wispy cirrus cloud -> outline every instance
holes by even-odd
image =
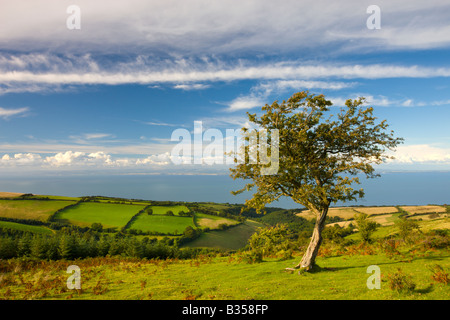
[[[17,108],[6,108],[0,107],[0,119],[8,120],[9,119],[13,117],[22,116],[26,116],[30,110],[31,109],[27,107]]]
[[[357,94],[353,94],[349,97],[328,97],[326,98],[332,102],[334,106],[344,106],[347,99],[358,99],[359,97],[363,97],[366,99],[366,103],[370,105],[382,107],[416,107],[439,106],[450,105],[450,100],[443,100],[419,101],[415,99],[409,98],[404,98],[400,99],[387,97],[388,96],[379,95],[373,96],[375,95],[364,93]]]
[[[250,93],[247,95],[240,96],[229,102],[226,111],[232,112],[237,111],[246,110],[265,105],[270,95],[278,95],[286,93],[288,91],[295,91],[295,92],[312,89],[318,89],[339,90],[352,87],[357,84],[354,82],[325,81],[303,80],[274,80],[260,83],[250,89]]]
[[[190,65],[183,69],[168,67],[164,69],[157,69],[151,66],[145,66],[136,70],[132,68],[120,71],[106,70],[84,72],[74,69],[67,71],[59,71],[44,70],[39,72],[21,71],[3,71],[0,75],[0,82],[11,85],[16,83],[68,85],[99,84],[109,85],[167,83],[213,81],[258,80],[295,80],[302,79],[306,80],[317,79],[373,79],[396,78],[417,78],[450,77],[450,68],[444,67],[426,67],[414,65],[408,66],[383,64],[361,65],[340,65],[325,63],[317,65],[291,61],[274,63],[256,64],[250,62],[246,65],[234,66],[232,62],[225,68],[199,65]],[[310,87],[321,87],[311,82]],[[305,81],[305,86],[309,84]]]

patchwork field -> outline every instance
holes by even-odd
[[[83,202],[73,207],[69,208],[59,213],[55,216],[55,221],[71,223],[72,224],[83,227],[92,225],[92,223],[101,223],[105,228],[116,227],[124,227],[130,219],[144,207],[143,205],[110,204],[106,203]]]
[[[388,214],[391,213],[397,213],[399,212],[397,207],[393,206],[388,206],[386,207],[354,207],[355,211],[363,213],[370,215]]]
[[[210,248],[233,249],[231,250],[239,249],[245,246],[249,237],[260,227],[264,226],[260,223],[252,220],[248,220],[241,224],[222,231],[211,231],[203,234],[198,238],[190,242],[185,245],[187,247],[201,247]]]
[[[166,214],[169,209],[171,211],[175,214],[173,215],[178,215],[178,213],[182,211],[184,212],[188,212],[190,210],[185,206],[151,206],[151,207],[153,211],[153,215],[162,215]]]
[[[19,219],[23,219],[45,221],[49,218],[48,217],[56,211],[69,205],[75,203],[75,201],[65,201],[51,200],[47,201],[31,200],[0,200],[0,217]]]
[[[234,225],[239,223],[238,221],[229,219],[222,217],[204,214],[202,213],[197,213],[195,214],[196,218],[196,224],[200,227],[204,228],[207,227],[211,229],[217,229],[221,224],[230,225]]]
[[[128,227],[131,229],[141,230],[145,232],[149,231],[153,231],[163,233],[171,233],[180,234],[184,231],[187,226],[195,227],[193,221],[193,217],[168,216],[160,214],[154,214],[150,215],[144,214],[140,214],[132,224]]]
[[[436,213],[442,213],[446,212],[446,208],[442,206],[432,205],[428,206],[401,206],[400,208],[404,210],[410,214],[417,214]]]
[[[348,207],[340,207],[338,208],[330,208],[327,215],[330,217],[338,216],[344,219],[348,219],[353,218],[353,216],[359,212],[354,209],[356,208]],[[297,214],[297,216],[302,217],[309,220],[315,218],[316,216],[309,210],[305,210]]]

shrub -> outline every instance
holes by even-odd
[[[418,222],[414,220],[408,219],[407,219],[403,217],[395,221],[395,224],[399,231],[399,235],[401,239],[408,243],[412,242],[413,237],[418,230],[419,232],[420,228]]]
[[[292,251],[290,237],[291,233],[286,224],[280,224],[273,227],[259,228],[258,231],[251,236],[248,242],[249,249],[246,253],[245,257],[249,263],[262,262],[264,257],[271,256],[277,256],[284,260],[292,257]]]
[[[399,293],[406,293],[411,292],[415,289],[416,285],[413,281],[412,276],[410,275],[404,274],[402,270],[399,267],[398,271],[392,274],[388,274],[387,279],[388,277],[388,284],[390,289],[398,292]]]
[[[431,275],[432,280],[438,283],[442,283],[446,285],[448,285],[450,282],[449,274],[446,272],[445,271],[443,267],[437,264],[435,264],[429,268],[432,273],[432,277]]]
[[[363,242],[367,243],[371,241],[371,236],[376,229],[377,229],[377,225],[375,222],[371,221],[368,219],[368,215],[364,213],[358,213],[355,215],[355,219],[357,226],[358,230],[361,236]]]

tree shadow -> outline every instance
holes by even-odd
[[[415,289],[414,292],[422,294],[426,294],[431,292],[435,289],[434,288],[433,284],[431,284],[426,287],[422,289]]]
[[[318,267],[317,272],[325,271],[334,272],[339,271],[352,269],[359,268],[367,268],[368,266],[367,264],[363,264],[361,265],[346,266],[338,267]],[[376,263],[377,266],[384,265],[396,264],[399,262],[397,261],[394,261],[390,262],[386,262]]]

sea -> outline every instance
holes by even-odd
[[[251,198],[251,191],[236,196],[231,194],[231,190],[238,190],[244,186],[244,180],[234,180],[227,175],[170,175],[166,174],[148,175],[137,174],[133,175],[91,175],[45,176],[36,176],[6,177],[0,180],[0,191],[27,193],[46,195],[77,196],[97,195],[149,200],[161,200],[195,202],[242,203],[247,199]],[[381,176],[374,179],[361,178],[361,185],[355,185],[356,189],[363,188],[365,192],[365,197],[355,202],[337,203],[336,206],[355,205],[375,206],[392,205],[411,205],[450,204],[450,172],[428,171],[430,172],[380,172]],[[303,207],[288,198],[283,198],[267,206],[290,209]]]

